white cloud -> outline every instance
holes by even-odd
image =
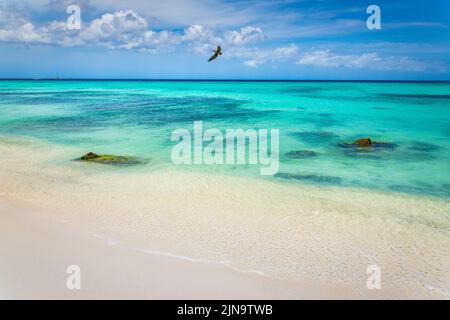
[[[87,44],[94,43],[111,48],[118,48],[131,49],[141,47],[147,39],[152,37],[151,32],[149,35],[148,25],[145,19],[144,19],[134,12],[130,10],[126,11],[119,11],[112,14],[104,14],[101,18],[93,20],[90,24],[77,35],[76,40],[81,44]]]
[[[33,43],[52,44],[52,43],[61,41],[60,37],[61,33],[65,31],[65,23],[57,22],[55,21],[39,27],[35,26],[34,24],[20,16],[13,15],[8,15],[3,13],[0,17],[0,21],[2,21],[2,25],[0,27],[0,42],[10,42]]]
[[[208,54],[219,45],[223,44],[222,38],[218,35],[211,29],[205,26],[201,25],[192,25],[184,30],[182,37],[182,42],[188,45],[187,48],[188,50],[197,54],[204,55]]]
[[[261,28],[251,26],[247,26],[242,28],[238,31],[230,31],[225,34],[226,40],[231,44],[238,45],[242,45],[264,39],[264,34]]]
[[[183,30],[163,30],[155,31],[151,29],[147,20],[132,10],[122,10],[111,13],[106,13],[89,22],[83,22],[81,30],[68,30],[65,21],[54,21],[40,25],[34,24],[23,16],[13,12],[1,11],[0,12],[0,42],[12,42],[30,44],[44,44],[70,47],[75,46],[95,46],[111,49],[134,50],[142,52],[155,53],[177,50],[181,44],[184,50],[206,56],[218,45],[226,45],[229,57],[247,59],[246,64],[256,66],[270,60],[274,61],[282,59],[286,56],[294,53],[296,47],[292,46],[263,50],[246,48],[245,45],[255,41],[264,39],[264,34],[261,28],[250,26],[242,27],[239,31],[233,30],[218,31],[208,26],[197,24],[190,25]]]
[[[32,44],[46,44],[64,46],[75,46],[88,45],[104,47],[114,49],[153,49],[159,45],[166,46],[179,41],[179,36],[172,34],[167,31],[155,32],[149,29],[147,21],[136,13],[130,10],[104,14],[100,18],[95,19],[83,26],[82,30],[69,30],[64,21],[54,21],[40,25],[36,25],[22,17],[9,16],[10,22],[4,23],[0,30],[0,41],[5,42],[14,42]]]
[[[381,61],[376,53],[371,53],[359,55],[340,55],[332,53],[330,50],[326,49],[327,50],[318,50],[306,53],[298,62],[298,64],[310,66],[329,67],[339,67],[358,68],[362,68],[366,67],[372,63]]]
[[[103,14],[98,18],[84,24],[81,30],[68,30],[65,21],[54,21],[40,25],[36,25],[22,16],[15,14],[7,14],[0,10],[0,42],[11,42],[31,44],[45,44],[63,46],[98,46],[113,49],[123,49],[130,50],[134,49],[142,51],[155,52],[166,50],[183,42],[194,42],[207,39],[207,33],[203,26],[197,25],[191,26],[182,32],[173,32],[169,30],[156,31],[150,30],[147,20],[132,10],[126,10]]]
[[[381,56],[374,52],[358,54],[337,54],[332,52],[328,49],[322,50],[315,50],[305,53],[296,64],[302,65],[327,68],[365,68],[375,70],[403,70],[417,72],[422,72],[427,70],[431,70],[441,72],[445,72],[446,67],[441,64],[416,60],[406,56],[396,57],[398,56]]]
[[[185,28],[185,33],[184,38],[189,41],[203,39],[209,35],[209,32],[204,26],[196,24],[189,26],[186,30]]]
[[[286,46],[267,49],[253,48],[232,48],[229,53],[232,57],[237,57],[245,59],[244,64],[250,67],[258,67],[258,66],[268,62],[274,62],[286,60],[290,58],[294,58],[298,52],[298,48],[295,44],[291,44]]]

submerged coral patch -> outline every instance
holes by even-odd
[[[279,173],[274,176],[277,178],[294,180],[303,181],[310,181],[318,183],[327,184],[341,184],[342,180],[342,178],[333,176],[328,176],[312,174],[307,174],[285,173]]]
[[[308,150],[297,150],[295,151],[291,151],[285,154],[286,157],[296,159],[302,159],[307,158],[314,157],[318,155],[316,152]]]

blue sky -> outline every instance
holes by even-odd
[[[363,0],[279,0],[122,0],[0,0],[0,78],[53,78],[57,74],[62,78],[117,78],[248,79],[321,79],[354,80],[360,79],[387,80],[450,80],[450,0],[407,1]],[[81,30],[68,30],[66,8],[73,3],[81,8]],[[369,30],[365,24],[369,15],[365,12],[369,5],[378,5],[381,10],[381,30]],[[225,52],[219,59],[211,63],[206,62],[215,47],[220,44]]]

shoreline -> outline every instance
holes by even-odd
[[[45,208],[45,212],[26,215],[22,221],[10,224],[12,229],[28,223],[33,228],[45,220],[49,223],[42,229],[51,233],[63,225],[66,232],[55,234],[52,241],[43,241],[43,247],[52,248],[59,247],[52,242],[73,243],[70,237],[88,237],[81,240],[94,256],[100,254],[107,258],[110,254],[130,263],[148,255],[155,261],[176,260],[171,269],[181,271],[185,266],[179,264],[194,265],[193,270],[202,270],[195,279],[200,283],[206,298],[236,298],[242,284],[249,294],[242,298],[265,298],[266,292],[273,292],[270,298],[298,299],[303,298],[422,298],[450,299],[450,284],[448,280],[450,258],[446,250],[450,244],[449,202],[441,199],[347,189],[287,185],[279,182],[187,172],[170,171],[140,172],[98,172],[80,164],[55,165],[52,160],[68,152],[70,148],[42,144],[8,145],[0,144],[3,153],[9,155],[0,171],[3,183],[0,187],[2,218],[8,220],[8,211],[24,214],[28,205]],[[384,279],[382,290],[370,291],[366,288],[366,266],[376,263],[380,265]],[[224,288],[228,295],[217,296],[205,291],[210,283],[231,278],[230,287]],[[26,237],[22,234],[8,234],[8,240],[3,232],[4,251],[13,252],[15,244]],[[56,256],[39,256],[42,266],[51,264]],[[13,255],[7,263],[20,268],[21,260]],[[166,288],[169,292],[163,297],[174,298],[177,293],[175,288]],[[128,292],[129,296],[147,297],[136,292]],[[150,278],[159,271],[152,270],[147,274]],[[90,262],[87,256],[80,255],[80,260]],[[230,262],[231,268],[217,263]],[[137,263],[141,271],[148,267]],[[217,264],[204,264],[204,261],[213,261]],[[122,273],[116,270],[110,278]],[[263,276],[245,271],[258,271]],[[189,258],[180,261],[176,256]],[[42,239],[42,232],[34,236]],[[117,292],[111,287],[108,292]]]

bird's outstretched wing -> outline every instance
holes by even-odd
[[[212,55],[208,61],[209,62],[217,58],[219,54],[218,52],[215,52],[213,56]]]
[[[211,57],[208,61],[209,62],[215,59],[220,55],[222,55],[222,54],[221,50],[222,51],[220,46],[219,45],[215,51],[214,55],[212,56]]]

